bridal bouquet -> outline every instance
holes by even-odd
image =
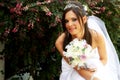
[[[87,68],[87,66],[85,62],[87,62],[85,61],[93,57],[94,56],[93,53],[94,55],[92,47],[88,44],[87,44],[86,40],[82,39],[84,40],[79,40],[76,38],[72,41],[65,47],[66,51],[63,52],[63,55],[67,57],[69,61],[69,64],[73,67],[78,66],[79,69],[81,66],[85,66],[83,67]]]

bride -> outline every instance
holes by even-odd
[[[58,38],[55,43],[56,47],[60,53],[62,57],[62,71],[60,76],[60,80],[120,80],[120,66],[118,58],[118,56],[114,47],[111,41],[107,32],[103,21],[97,17],[93,16],[86,17],[86,13],[83,7],[80,2],[71,1],[65,6],[63,15],[62,20],[63,31],[64,31]],[[78,38],[80,40],[85,39],[90,46],[91,44],[91,46],[93,50],[96,55],[95,54],[95,59],[91,59],[86,61],[87,66],[91,64],[93,64],[97,67],[87,68],[83,67],[85,66],[80,67],[80,69],[78,69],[78,66],[72,67],[69,63],[68,57],[65,57],[63,53],[63,52],[67,50],[65,48],[74,38]]]

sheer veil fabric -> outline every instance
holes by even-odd
[[[102,34],[105,40],[106,45],[106,49],[108,58],[108,62],[105,67],[109,70],[110,74],[109,77],[110,75],[114,77],[113,80],[120,80],[120,65],[118,56],[113,44],[110,38],[106,29],[105,24],[101,19],[97,17],[92,15],[93,16],[89,16],[88,18],[88,22],[87,23],[89,28],[93,29],[98,32]]]

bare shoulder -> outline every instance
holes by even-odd
[[[104,39],[102,34],[96,31],[91,29],[90,31],[92,36],[92,41],[93,47],[97,47],[101,44],[104,43]]]
[[[56,42],[59,41],[63,41],[65,37],[65,33],[61,33],[63,34],[60,34],[60,37],[59,35],[57,39]]]
[[[65,37],[65,33],[63,33],[65,32],[61,33],[60,37]]]
[[[56,40],[55,44],[56,46],[59,45],[63,44],[64,39],[65,37],[65,33],[61,33],[63,34],[60,34]]]

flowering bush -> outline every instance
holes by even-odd
[[[60,56],[59,58],[55,49],[54,43],[58,35],[62,32],[61,25],[61,20],[60,18],[62,14],[61,13],[63,8],[63,2],[59,1],[49,0],[38,0],[40,1],[34,0],[3,0],[5,1],[0,1],[0,40],[5,46],[2,52],[0,53],[5,55],[5,72],[5,80],[12,76],[16,74],[22,74],[26,72],[30,72],[30,76],[31,74],[35,80],[39,80],[39,76],[41,80],[49,80],[59,75],[59,72],[58,72],[60,68],[55,65],[59,66],[61,65],[57,63],[60,63]]]

